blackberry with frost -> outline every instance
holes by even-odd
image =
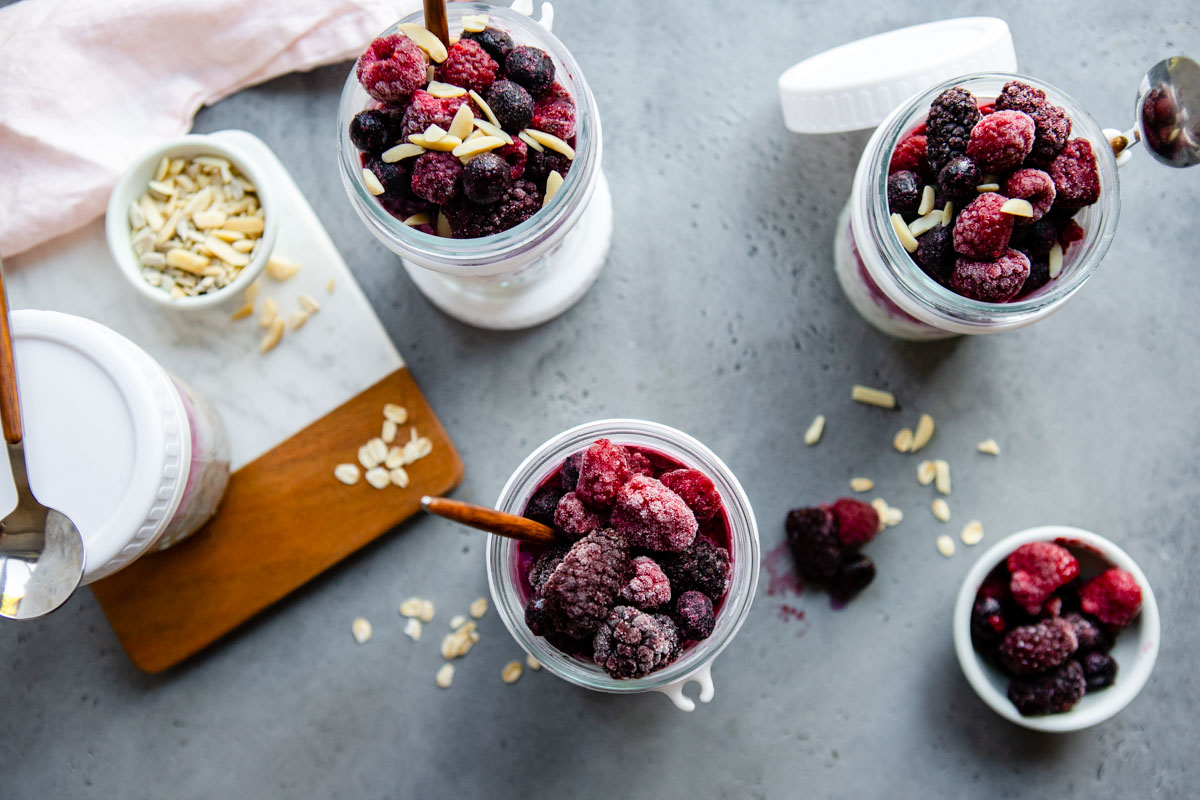
[[[559,477],[562,488],[566,491],[575,491],[579,479],[583,453],[579,452],[571,455],[566,458],[561,465]]]
[[[680,635],[675,623],[664,615],[652,615],[631,606],[616,606],[608,613],[595,632],[593,643],[595,663],[615,678],[641,678],[667,665],[677,651]]]
[[[1113,637],[1095,621],[1078,612],[1072,612],[1065,615],[1064,619],[1073,626],[1079,645],[1079,651],[1108,651],[1113,646]]]
[[[349,136],[356,149],[371,154],[377,154],[390,147],[400,138],[403,113],[392,109],[367,109],[356,114],[349,126]]]
[[[390,163],[384,161],[378,157],[372,157],[365,163],[365,168],[371,171],[379,180],[385,191],[384,198],[395,200],[408,200],[416,198],[412,193],[411,182],[412,167],[409,158],[403,161]]]
[[[694,589],[681,594],[678,598],[675,605],[676,617],[682,634],[685,639],[702,640],[710,636],[715,627],[715,614],[712,600],[705,594]]]
[[[1079,661],[1082,667],[1088,692],[1109,687],[1114,683],[1117,675],[1118,665],[1115,659],[1107,653],[1098,651],[1086,653]]]
[[[1087,689],[1083,667],[1077,662],[1072,660],[1050,672],[1030,678],[1015,678],[1010,682],[1007,693],[1009,699],[1021,714],[1027,716],[1037,716],[1068,711],[1082,698]]]
[[[620,599],[642,609],[651,609],[662,605],[670,601],[672,594],[670,581],[660,566],[648,556],[639,556],[632,559],[633,576],[619,594]]]
[[[972,130],[982,117],[975,98],[969,91],[960,87],[952,87],[941,94],[932,102],[926,122],[927,160],[932,171],[936,174],[953,156],[965,154]]]
[[[973,606],[970,621],[972,640],[976,647],[988,653],[993,652],[1003,640],[1008,630],[1009,623],[1004,605],[998,598],[980,593]]]
[[[915,173],[908,171],[899,171],[888,176],[887,183],[887,193],[889,212],[898,213],[908,221],[916,217],[921,198],[921,181]]]
[[[492,235],[509,229],[531,218],[542,206],[541,194],[533,183],[524,179],[514,181],[500,201],[484,206],[471,202],[461,193],[453,201],[442,208],[455,238],[476,238]]]
[[[659,562],[670,581],[673,591],[677,594],[690,590],[696,590],[708,595],[715,603],[724,596],[729,587],[732,571],[729,551],[703,537],[697,537],[690,547],[681,553],[660,557]]]
[[[974,160],[964,154],[952,158],[944,165],[938,174],[937,181],[937,189],[944,197],[957,201],[961,201],[975,198],[978,194],[976,188],[982,181],[982,173]]]
[[[527,518],[549,526],[554,526],[554,517],[556,508],[564,493],[561,489],[551,486],[546,486],[537,490],[527,503],[522,515]]]
[[[533,562],[527,577],[535,595],[540,593],[546,581],[561,563],[563,558],[570,549],[570,545],[557,545],[545,551]]]
[[[848,552],[843,554],[842,560],[837,571],[830,582],[829,588],[832,595],[840,601],[846,601],[852,598],[868,586],[876,576],[876,569],[872,560],[864,554],[857,552]]]
[[[526,607],[524,617],[527,626],[534,635],[546,637],[555,633],[554,619],[549,610],[546,599],[542,597],[534,597]]]
[[[788,513],[785,524],[787,545],[792,555],[797,570],[803,579],[810,581],[827,581],[835,575],[841,563],[842,545],[837,535],[837,520],[829,506],[794,509]]]
[[[544,583],[541,590],[559,632],[574,638],[583,638],[591,635],[603,621],[618,593],[629,580],[631,568],[629,546],[624,538],[609,530],[592,533],[574,544]]]
[[[528,91],[514,81],[503,79],[492,84],[484,98],[499,122],[503,130],[514,135],[529,127],[534,115],[534,101]]]
[[[1000,660],[1007,671],[1014,676],[1024,676],[1044,672],[1065,662],[1078,648],[1078,641],[1072,624],[1061,618],[1051,618],[1033,625],[1017,627],[1008,632],[999,648]]]
[[[573,162],[564,155],[548,150],[540,151],[528,149],[524,177],[543,187],[550,173],[556,171],[565,178]]]
[[[953,244],[953,227],[948,225],[938,225],[921,236],[918,241],[918,248],[914,255],[916,262],[934,280],[943,284],[948,283],[953,273],[957,257]]]

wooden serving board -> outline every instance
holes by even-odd
[[[422,494],[442,495],[460,482],[463,468],[456,450],[406,368],[401,368],[234,473],[218,515],[202,530],[168,550],[146,555],[115,575],[90,585],[118,638],[133,664],[153,674],[178,664],[417,512]],[[407,441],[409,424],[434,442],[431,454],[409,466],[410,487],[375,489],[363,480],[349,487],[333,477],[335,463],[356,461],[358,447],[380,431],[384,403],[403,404],[410,416],[397,441]]]

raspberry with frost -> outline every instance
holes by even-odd
[[[1078,560],[1066,548],[1051,542],[1031,542],[1021,546],[1008,556],[1006,563],[1011,576],[1010,587],[1014,600],[1030,614],[1037,614],[1043,605],[1058,588],[1070,582],[1079,574]]]
[[[1083,667],[1076,661],[1072,660],[1046,674],[1028,678],[1016,678],[1011,681],[1007,693],[1008,697],[1022,715],[1028,716],[1043,715],[1068,711],[1076,704],[1086,691],[1086,682]]]
[[[369,95],[380,102],[396,104],[401,104],[426,83],[428,59],[423,50],[402,33],[375,38],[359,58],[356,67],[356,77]]]
[[[707,638],[712,632],[715,627],[715,615],[712,602],[706,594],[693,590],[681,594],[676,602],[675,610],[681,632],[686,639],[701,640]]]
[[[698,536],[690,547],[681,553],[662,557],[658,561],[669,578],[675,594],[692,589],[700,591],[707,595],[715,602],[720,600],[728,589],[732,571],[729,551],[706,538]]]
[[[595,663],[615,678],[640,678],[666,665],[677,651],[680,637],[676,624],[664,615],[652,615],[631,606],[615,606],[599,626],[593,641]]]
[[[629,545],[623,537],[610,530],[593,532],[574,544],[544,583],[541,592],[554,619],[557,631],[573,638],[584,638],[591,635],[604,620],[618,593],[628,581],[631,573]]]
[[[496,148],[493,152],[508,163],[510,170],[510,176],[514,181],[522,176],[526,170],[528,148],[524,141],[519,138],[513,138],[513,143]]]
[[[567,492],[559,501],[553,516],[553,525],[573,539],[578,539],[602,528],[602,520],[598,512],[584,505],[575,492]]]
[[[655,551],[682,552],[694,542],[698,529],[697,520],[683,499],[656,479],[642,475],[636,475],[617,490],[610,524],[628,539],[631,545]]]
[[[925,175],[929,173],[928,163],[926,159],[927,136],[914,134],[907,137],[899,142],[894,150],[889,163],[889,174],[904,171],[912,172],[918,175]]]
[[[1005,84],[995,102],[996,110],[1016,110],[1027,114],[1034,120],[1036,133],[1033,147],[1029,157],[1029,163],[1043,166],[1048,165],[1061,151],[1071,133],[1071,121],[1064,109],[1048,101],[1043,91],[1022,82],[1013,80]]]
[[[476,92],[482,96],[495,81],[499,66],[478,41],[470,39],[461,39],[447,48],[447,57],[435,70],[436,80]]]
[[[619,595],[620,599],[643,609],[655,608],[670,601],[672,594],[670,581],[660,566],[648,556],[638,556],[633,559],[632,563],[634,574],[630,581],[621,591]]]
[[[458,158],[447,152],[427,151],[416,158],[412,170],[412,193],[436,205],[442,205],[448,202],[459,192],[459,181],[464,169]]]
[[[633,450],[628,451],[631,477],[635,475],[641,475],[649,477],[654,477],[655,470],[650,458],[643,453]]]
[[[1024,676],[1044,672],[1065,662],[1078,648],[1078,639],[1071,623],[1061,618],[1050,618],[1033,625],[1021,626],[1008,631],[998,650],[1002,665],[1014,676]]]
[[[622,446],[615,444],[607,439],[599,439],[587,448],[583,453],[576,490],[582,501],[595,508],[604,509],[612,506],[618,491],[631,475],[628,451]]]
[[[875,538],[879,528],[879,518],[877,510],[869,504],[853,498],[840,498],[832,505],[831,510],[837,521],[837,537],[846,548],[859,548]]]
[[[702,522],[712,519],[721,509],[722,501],[712,480],[701,471],[693,469],[678,469],[662,474],[659,479],[662,483],[682,498],[691,510],[697,521]]]
[[[975,260],[988,260],[998,258],[1008,249],[1014,224],[1014,217],[1000,210],[1009,198],[994,192],[988,192],[979,195],[966,206],[959,215],[954,225],[954,248],[959,254]]]
[[[1033,119],[1023,112],[1012,110],[1002,110],[986,116],[972,130],[965,155],[974,160],[983,171],[991,173],[999,173],[1018,167],[1032,150],[1035,136],[1035,125]]]
[[[1127,626],[1140,612],[1142,597],[1141,589],[1132,575],[1124,570],[1113,568],[1102,573],[1086,583],[1080,591],[1080,599],[1081,607],[1084,612],[1092,615],[1105,624],[1119,628]]]
[[[458,109],[464,102],[468,102],[467,96],[444,98],[437,98],[421,89],[413,93],[412,98],[404,112],[401,128],[400,137],[405,140],[412,134],[423,133],[432,125],[437,125],[445,130],[449,128]]]
[[[1017,218],[1013,221],[1018,225],[1026,225],[1038,222],[1050,209],[1056,198],[1056,189],[1052,177],[1044,171],[1032,168],[1025,168],[1014,171],[1005,178],[1001,188],[1004,195],[1011,198],[1020,198],[1029,201],[1033,209],[1033,216],[1029,218]]]
[[[555,82],[545,96],[536,101],[533,108],[533,115],[529,127],[546,132],[568,142],[575,136],[577,122],[575,101],[559,83]]]
[[[993,260],[975,260],[965,257],[958,257],[949,282],[950,288],[962,296],[985,302],[999,303],[1008,301],[1020,293],[1030,273],[1031,265],[1027,256],[1018,250],[1008,249],[1000,257]]]
[[[1069,141],[1058,155],[1050,164],[1047,170],[1054,182],[1057,194],[1055,202],[1057,207],[1065,209],[1077,209],[1091,205],[1098,201],[1100,192],[1100,177],[1095,155],[1088,139],[1078,138]]]

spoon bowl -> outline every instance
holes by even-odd
[[[1136,106],[1138,131],[1148,150],[1159,161],[1169,166],[1180,168],[1192,166],[1200,162],[1200,64],[1189,58],[1180,56],[1166,59],[1153,66],[1144,77],[1140,87]]]

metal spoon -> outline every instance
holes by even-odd
[[[22,441],[23,435],[7,300],[4,289],[3,270],[0,265],[0,416],[11,469],[17,492],[17,507],[0,521],[0,617],[12,619],[30,619],[44,615],[60,607],[78,587],[84,568],[84,548],[79,530],[65,515],[40,503],[30,490]]]
[[[1137,100],[1135,126],[1125,133],[1114,136],[1111,141],[1115,155],[1120,155],[1139,141],[1144,141],[1148,150],[1155,159],[1169,166],[1179,168],[1189,167],[1200,163],[1200,64],[1190,58],[1179,56],[1161,61],[1148,71],[1141,83]]]

